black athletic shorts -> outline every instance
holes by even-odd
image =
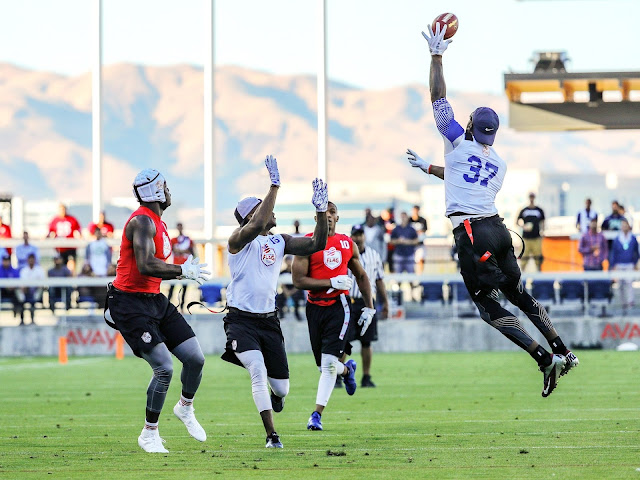
[[[110,286],[107,297],[107,305],[116,327],[119,331],[136,356],[141,357],[142,352],[149,353],[158,343],[164,343],[170,351],[185,341],[195,336],[193,330],[173,304],[169,302],[166,296],[160,293],[156,294],[132,293],[120,291]]]
[[[520,279],[521,273],[514,252],[511,236],[508,230],[498,215],[477,220],[470,223],[473,237],[473,245],[463,223],[455,228],[453,232],[458,252],[461,273],[466,286],[472,298],[477,298],[483,291],[486,295],[494,289],[501,289],[505,287],[516,287]]]
[[[276,379],[289,379],[288,363],[285,348],[285,343],[277,313],[267,314],[253,314],[249,312],[244,312],[231,307],[224,318],[224,327],[227,338],[225,350],[221,359],[245,368],[235,354],[251,350],[258,350],[262,352],[269,377]]]
[[[350,323],[350,300],[348,296],[341,294],[334,303],[328,306],[321,306],[307,302],[306,311],[310,340],[317,366],[321,366],[321,354],[329,354],[341,358],[344,353],[351,354],[351,345],[348,341],[348,331]]]
[[[366,306],[363,298],[352,298],[351,309],[351,316],[349,330],[347,337],[349,342],[356,340],[360,341],[362,346],[366,347],[370,346],[371,342],[378,340],[377,323],[377,312],[373,317],[372,321],[364,335],[360,335],[362,328],[357,323],[362,313],[362,309]]]

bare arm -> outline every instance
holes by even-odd
[[[431,55],[430,78],[430,90],[432,103],[439,99],[446,97],[446,85],[443,72],[442,55]]]
[[[432,164],[430,168],[430,174],[435,176],[441,179],[442,180],[444,180],[445,172],[445,167],[441,166],[434,165]]]
[[[330,279],[316,279],[309,276],[309,256],[295,256],[292,267],[292,280],[295,287],[299,289],[310,290],[325,290],[332,288]]]
[[[141,274],[163,279],[175,279],[182,275],[182,271],[180,265],[167,264],[162,260],[155,257],[155,248],[154,237],[156,233],[156,229],[152,220],[147,215],[138,215],[131,220],[128,224],[125,231],[126,236],[132,243],[137,267]]]
[[[277,193],[279,187],[275,185],[271,185],[268,194],[260,204],[251,219],[244,225],[236,229],[229,238],[228,245],[229,252],[233,254],[237,253],[243,249],[245,245],[253,241],[266,227],[273,214]]]
[[[324,249],[326,245],[328,232],[328,225],[326,212],[316,212],[316,224],[313,235],[312,237],[295,237],[285,234],[282,235],[285,241],[285,254],[290,254],[303,256],[307,256]]]
[[[389,310],[389,306],[388,299],[386,291],[386,287],[382,279],[376,279],[376,286],[382,300],[382,306],[381,319],[385,319],[388,318]]]
[[[348,268],[354,276],[357,284],[361,292],[366,307],[370,308],[374,308],[374,307],[369,279],[360,261],[360,254],[357,246],[354,241],[353,246],[353,255],[348,264]]]

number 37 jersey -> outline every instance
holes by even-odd
[[[466,140],[464,128],[455,120],[453,110],[445,97],[433,102],[433,107],[436,124],[443,138],[445,146],[445,173],[444,177],[445,189],[446,217],[456,212],[460,212],[473,215],[493,215],[498,213],[495,204],[495,198],[502,186],[506,171],[506,164],[497,154],[492,146],[484,145],[473,140]]]

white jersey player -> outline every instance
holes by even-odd
[[[489,107],[480,107],[473,111],[465,130],[455,119],[452,109],[446,98],[446,89],[441,58],[451,41],[443,39],[447,26],[441,31],[438,23],[434,33],[430,28],[430,35],[423,33],[431,52],[430,92],[437,126],[445,142],[445,167],[432,165],[422,159],[412,150],[407,151],[411,165],[445,180],[446,214],[451,220],[460,262],[460,268],[465,284],[483,319],[532,356],[543,373],[543,397],[549,396],[556,386],[558,379],[579,363],[577,358],[560,339],[545,310],[524,288],[520,280],[520,270],[515,257],[510,234],[498,215],[495,198],[503,183],[507,165],[497,154],[493,146],[499,123],[498,115]],[[498,289],[502,291],[508,300],[522,310],[545,337],[552,349],[551,354],[534,340],[524,328],[517,317],[502,307],[497,300]]]
[[[283,448],[279,435],[275,432],[272,411],[280,412],[284,406],[284,398],[289,390],[289,372],[284,342],[275,302],[278,279],[285,254],[309,255],[325,248],[328,232],[327,209],[328,204],[327,187],[320,179],[314,180],[312,202],[316,209],[316,225],[313,236],[297,237],[285,234],[273,235],[269,231],[277,225],[273,210],[280,181],[276,158],[269,156],[264,160],[270,176],[271,186],[263,201],[255,197],[244,198],[238,204],[234,213],[239,225],[228,240],[228,261],[232,279],[227,289],[227,304],[229,311],[224,318],[224,325],[227,341],[223,359],[247,369],[251,377],[253,399],[262,419],[267,436],[266,448]]]

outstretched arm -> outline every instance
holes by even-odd
[[[438,100],[446,97],[446,85],[443,72],[442,55],[432,55],[431,59],[430,76],[430,80],[429,82],[431,98],[432,103]]]
[[[312,237],[293,237],[283,234],[285,242],[285,254],[291,254],[303,256],[307,256],[325,248],[328,234],[328,225],[326,213],[328,202],[327,185],[323,183],[321,179],[316,178],[313,182],[313,193],[312,202],[316,209],[316,226]]]

